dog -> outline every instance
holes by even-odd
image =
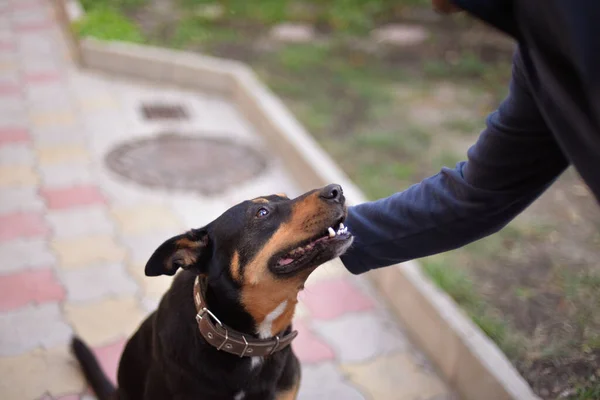
[[[73,337],[71,347],[89,384],[100,400],[116,399],[135,400],[290,400],[296,398],[301,377],[300,364],[290,345],[298,333],[292,330],[292,321],[298,296],[310,274],[320,265],[343,254],[353,242],[353,236],[343,224],[348,213],[341,186],[332,184],[291,199],[283,194],[265,196],[242,202],[230,208],[208,225],[168,239],[155,250],[144,267],[146,276],[176,275],[169,289],[162,298],[157,309],[144,321],[126,344],[118,366],[117,387],[113,385],[101,369],[92,352],[80,338]]]

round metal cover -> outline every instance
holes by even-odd
[[[191,137],[172,134],[166,134],[149,138],[136,140],[121,145],[106,155],[106,162],[110,169],[123,176],[146,186],[182,190],[196,191],[209,195],[221,193],[233,185],[245,182],[249,179],[261,173],[267,166],[266,160],[255,150],[250,147],[234,143],[226,140],[202,137]]]

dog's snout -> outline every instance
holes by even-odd
[[[343,202],[343,191],[341,186],[337,184],[330,184],[322,189],[319,195],[321,198],[327,201],[336,202],[340,203]]]

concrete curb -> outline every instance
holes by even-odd
[[[286,155],[285,159],[290,173],[305,190],[333,182],[341,184],[350,204],[361,204],[366,198],[293,116],[276,96],[260,82],[250,68],[241,63],[184,52],[118,42],[105,42],[92,39],[80,39],[76,47],[83,67],[106,72],[208,91],[214,91],[229,97],[236,103],[243,114],[268,140],[272,150]],[[412,338],[438,367],[447,381],[465,400],[539,399],[495,344],[465,315],[449,296],[434,286],[422,273],[415,261],[370,272],[368,275],[403,323]],[[70,15],[71,22],[82,14],[76,5],[66,6],[64,1],[76,4],[76,0],[55,0],[62,4],[64,15]]]

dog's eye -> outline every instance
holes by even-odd
[[[256,215],[258,218],[262,218],[268,215],[270,211],[265,208],[260,208],[257,213]]]

